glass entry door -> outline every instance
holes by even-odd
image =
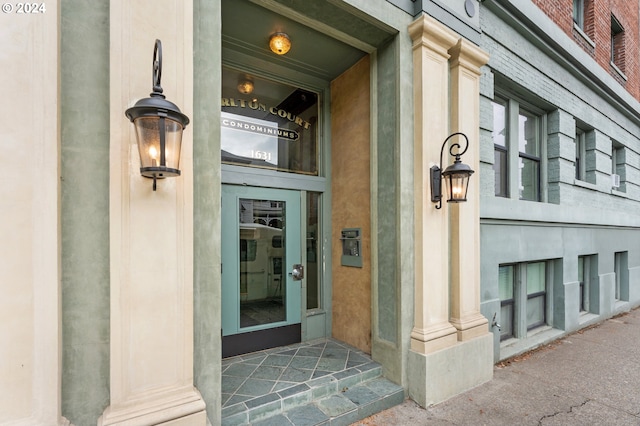
[[[299,342],[301,338],[301,281],[305,274],[301,265],[301,222],[300,193],[296,191],[223,185],[222,190],[222,297],[223,357]]]

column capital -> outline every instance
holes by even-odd
[[[448,56],[448,51],[457,43],[459,36],[441,23],[428,15],[422,15],[409,25],[409,33],[413,42],[413,49],[420,47],[426,47],[430,50],[440,53],[443,56]]]
[[[460,38],[455,45],[450,48],[448,52],[451,57],[451,68],[458,66],[462,66],[468,70],[480,75],[480,68],[489,62],[489,54],[468,40]]]

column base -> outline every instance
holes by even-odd
[[[457,342],[456,329],[448,321],[440,324],[431,325],[428,329],[422,329],[414,328],[411,333],[411,350],[421,353],[431,353],[455,345]]]
[[[205,404],[200,394],[194,387],[187,390],[173,391],[156,396],[152,399],[147,398],[137,401],[133,401],[117,404],[113,404],[106,409],[98,421],[98,426],[107,426],[111,425],[128,426],[160,425],[183,426],[206,426],[207,421],[205,408]]]
[[[454,345],[433,353],[417,353],[413,349],[409,351],[407,370],[411,372],[408,378],[409,396],[421,406],[425,407],[442,402],[452,397],[475,387],[492,379],[493,371],[493,335],[485,331],[485,335],[463,342],[458,342]]]
[[[459,319],[452,318],[450,321],[452,325],[456,328],[458,341],[465,341],[470,340],[488,333],[488,320],[483,315],[478,312],[477,314],[467,316],[467,317]]]

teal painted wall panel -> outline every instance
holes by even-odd
[[[62,0],[61,7],[61,91],[62,244],[62,415],[76,425],[96,424],[98,418],[109,404],[109,308],[110,304],[109,269],[109,2],[103,1]]]
[[[195,0],[194,5],[194,110],[192,123],[193,141],[194,215],[194,384],[201,394],[207,406],[207,416],[212,425],[220,424],[221,412],[220,390],[221,386],[221,277],[220,202],[221,198],[220,173],[220,116],[221,80],[221,3],[204,0]]]
[[[498,294],[498,267],[502,264],[548,260],[552,260],[554,275],[546,290],[551,292],[552,305],[548,324],[565,332],[575,331],[582,326],[579,310],[578,256],[594,254],[597,259],[596,277],[590,290],[592,306],[590,312],[605,318],[614,314],[618,303],[614,298],[615,285],[614,260],[616,252],[628,252],[628,269],[622,275],[628,277],[629,298],[627,308],[638,305],[640,301],[636,295],[640,294],[640,277],[632,272],[640,266],[640,230],[561,224],[524,223],[491,221],[481,225],[481,311],[490,321],[494,313],[498,312],[498,322],[500,322],[500,300]],[[500,358],[500,340],[494,338],[494,350],[496,361]]]
[[[396,56],[396,45],[392,43],[378,51],[378,73],[377,138],[378,144],[377,148],[378,172],[377,180],[378,190],[377,197],[378,215],[378,325],[378,337],[390,342],[396,343],[398,338],[398,317],[397,306],[398,296],[396,248],[398,244],[397,228],[398,218],[397,157],[396,142],[397,134],[396,123],[397,111],[395,102],[387,101],[397,97]]]

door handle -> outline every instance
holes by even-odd
[[[294,281],[298,281],[303,279],[304,277],[304,268],[302,264],[295,264],[294,263],[292,271],[288,274],[293,278]]]

